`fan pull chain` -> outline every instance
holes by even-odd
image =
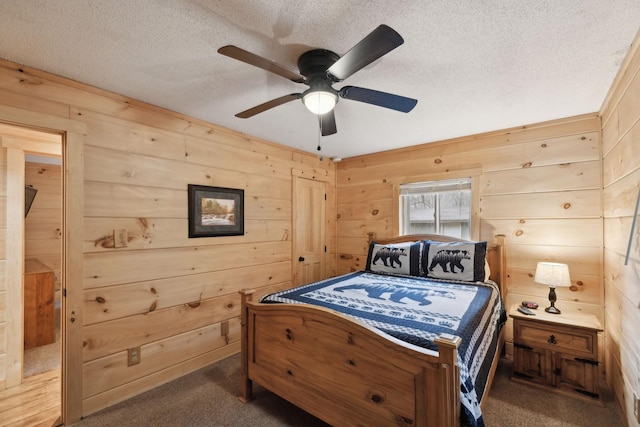
[[[322,125],[323,116],[321,115],[319,115],[319,119],[318,138],[318,142],[317,151],[321,151],[321,143]]]

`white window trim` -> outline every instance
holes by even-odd
[[[400,181],[393,184],[393,230],[394,236],[400,236],[400,185],[405,184],[430,181],[435,181],[465,178],[471,178],[471,217],[470,232],[471,240],[478,241],[480,237],[480,177],[482,174],[482,168],[474,168],[441,173],[428,174],[417,176],[405,177]]]

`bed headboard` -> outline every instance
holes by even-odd
[[[505,235],[495,235],[495,242],[487,242],[487,252],[486,257],[490,270],[490,279],[497,283],[499,286],[502,297],[506,301],[507,292],[506,285],[506,276],[507,272],[506,265]],[[468,240],[448,236],[431,234],[414,234],[382,239],[375,239],[373,234],[369,232],[369,243],[375,240],[377,243],[384,244],[426,240],[445,242],[468,242]]]

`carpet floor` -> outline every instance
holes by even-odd
[[[234,426],[277,427],[285,426],[326,427],[324,423],[261,387],[254,387],[255,400],[245,405],[237,399],[240,389],[240,356],[235,355],[87,417],[74,425],[79,427],[128,426],[150,426],[229,427]],[[604,406],[563,396],[511,381],[509,377],[511,366],[509,361],[502,359],[483,411],[484,420],[487,427],[514,426],[611,427],[624,426],[617,404],[609,398],[605,399]]]

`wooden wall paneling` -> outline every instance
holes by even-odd
[[[185,360],[216,350],[240,339],[240,321],[238,319],[229,323],[229,336],[222,336],[220,324],[212,324],[161,340],[147,344],[141,346],[140,357],[141,363],[127,367],[127,351],[122,351],[84,363],[83,375],[85,379],[84,396],[90,397],[128,382],[179,363]]]
[[[626,94],[631,83],[636,77],[640,68],[640,62],[639,45],[637,42],[640,38],[640,30],[639,30],[630,46],[629,50],[626,55],[616,76],[605,98],[599,113],[605,126],[610,121],[611,117],[617,113],[617,107],[619,102]],[[611,142],[606,142],[605,146]]]
[[[637,149],[640,145],[640,121],[638,121],[628,132],[624,134],[617,144],[613,146],[608,154],[603,160],[603,178],[605,187],[626,176],[638,169],[638,164],[640,164],[640,150]]]
[[[24,110],[13,106],[0,103],[0,118],[6,123],[11,123],[19,126],[21,125],[28,126],[37,130],[57,130],[62,129],[69,133],[83,134],[86,130],[84,124],[76,121],[44,114],[40,113],[35,109]],[[2,81],[0,78],[0,86]],[[38,103],[36,100],[32,102]],[[1,64],[0,69],[2,69]]]
[[[385,218],[387,219],[375,220],[343,220],[339,221],[337,227],[338,235],[343,238],[355,237],[366,238],[368,237],[368,232],[374,232],[380,238],[384,236],[392,237],[393,229],[392,218]]]
[[[637,68],[629,83],[616,108],[617,112],[618,130],[620,136],[624,135],[630,129],[638,122],[638,111],[640,111],[640,68]]]
[[[93,146],[175,160],[184,159],[187,153],[187,136],[203,138],[206,143],[215,145],[226,144],[236,149],[240,148],[246,151],[257,152],[281,159],[291,160],[291,150],[262,141],[258,141],[246,136],[219,129],[203,129],[184,120],[166,117],[161,121],[152,119],[146,120],[137,120],[138,115],[116,117],[84,109],[71,108],[71,116],[80,116],[92,128],[92,136],[90,142]],[[197,128],[201,129],[196,134],[192,131]],[[310,157],[306,154],[303,158]]]
[[[186,216],[182,218],[147,218],[143,217],[129,218],[112,217],[98,218],[84,218],[85,236],[84,249],[85,253],[99,252],[147,249],[159,249],[177,247],[210,246],[213,240],[207,238],[193,239],[188,239],[188,220]],[[291,240],[291,221],[287,219],[245,219],[245,236],[223,236],[215,238],[215,242],[219,244],[254,242],[283,241]],[[126,231],[126,246],[115,248],[114,231],[119,233],[121,229]]]
[[[85,326],[118,318],[122,318],[138,314],[144,314],[174,306],[193,303],[219,296],[233,295],[246,288],[258,288],[270,286],[285,282],[289,282],[291,278],[291,260],[283,262],[257,265],[233,269],[227,269],[198,274],[170,277],[149,281],[134,282],[118,286],[110,286],[84,290],[84,322]]]
[[[6,87],[0,87],[0,104],[7,106],[11,106],[26,111],[28,110],[51,116],[67,119],[69,118],[69,106],[61,103],[42,99],[38,99],[35,103],[33,97],[28,94],[6,89]],[[6,76],[4,64],[0,64],[0,86],[3,86],[4,79],[2,78]],[[15,123],[21,123],[19,121]]]
[[[7,250],[6,245],[0,245],[0,259],[3,259],[5,262],[5,280],[8,280],[6,275],[8,271],[8,267],[6,257],[7,259]],[[0,229],[0,242],[6,242],[7,240],[7,229]]]
[[[505,234],[507,245],[522,244],[531,244],[545,246],[569,246],[600,247],[602,240],[602,220],[587,218],[585,219],[535,219],[531,220],[521,219],[502,220],[483,219],[481,226],[481,235],[483,239],[488,239],[497,234]]]
[[[292,161],[269,156],[259,152],[249,152],[230,146],[220,144],[214,145],[210,141],[189,139],[187,143],[185,159],[188,163],[201,164],[204,159],[208,159],[206,164],[217,168],[249,172],[267,177],[277,177],[285,179],[290,178],[290,174],[284,173],[291,168]]]
[[[132,293],[138,284],[160,287],[163,294],[153,313],[176,309],[187,303],[172,305],[165,298],[164,283],[190,283],[195,275],[231,275],[232,271],[249,286],[260,285],[258,292],[291,285],[289,281],[278,281],[284,269],[291,270],[291,218],[290,171],[292,167],[313,168],[326,174],[333,188],[335,180],[335,164],[314,156],[234,132],[223,128],[32,69],[3,61],[0,65],[0,91],[11,95],[0,100],[0,114],[17,123],[30,120],[32,112],[17,111],[15,103],[26,108],[29,103],[37,105],[36,111],[56,111],[87,127],[50,127],[71,132],[84,130],[87,150],[72,153],[71,167],[66,170],[66,179],[74,177],[73,195],[82,195],[78,203],[66,201],[85,217],[65,236],[74,244],[79,241],[87,251],[82,258],[65,259],[65,264],[85,265],[92,273],[83,274],[74,269],[67,279],[84,286],[89,293],[97,286],[104,291],[116,315],[125,316],[101,321],[106,325],[123,319],[132,320],[131,308],[113,295],[129,286]],[[243,236],[214,239],[186,239],[186,183],[245,188],[247,233]],[[238,351],[236,343],[228,343],[226,349],[209,351],[206,356],[195,356],[198,363],[176,360],[174,366],[161,368],[173,374],[152,373],[127,385],[119,386],[82,401],[82,373],[73,372],[77,381],[71,383],[65,393],[75,401],[67,414],[76,419],[94,409],[168,380],[173,375],[191,370]],[[85,324],[83,316],[87,310],[87,320],[93,321],[95,298],[84,307],[84,295],[69,288],[67,325]],[[103,247],[104,237],[123,229],[135,237],[122,249]],[[211,295],[210,301],[221,296],[214,291],[223,292],[240,286],[240,282],[229,283],[226,276],[224,283],[214,282],[194,300],[205,306],[201,294]],[[335,191],[328,229],[332,230],[333,266],[331,271],[335,273]],[[138,332],[146,327],[151,335],[158,333],[153,325],[129,323],[129,329]],[[85,341],[83,334],[72,328],[69,341],[73,343]],[[186,323],[183,334],[203,325]],[[168,345],[178,345],[179,340],[166,337]],[[72,351],[65,363],[73,363],[75,356]],[[263,271],[253,277],[244,271]],[[151,308],[145,294],[141,302]],[[136,259],[133,263],[121,263],[125,259]],[[227,310],[238,310],[234,303]],[[141,304],[132,304],[135,312]],[[40,127],[48,128],[46,120]]]
[[[0,290],[0,324],[4,324],[6,321],[6,291],[2,290]],[[5,349],[6,350],[4,346],[0,345],[0,354],[4,353]],[[5,337],[3,335],[1,331],[0,333],[0,340],[4,341]]]
[[[0,292],[2,292],[6,291],[7,287],[6,278],[6,259],[2,257],[0,257]],[[0,236],[0,241],[2,241],[2,239]]]
[[[0,353],[6,358],[7,346],[7,329],[6,331],[7,325],[6,320],[0,323]],[[0,379],[4,381],[6,377],[6,370],[4,364],[1,369],[3,374]],[[5,306],[6,308],[6,303]]]
[[[628,316],[635,316],[640,323],[640,311],[636,308],[640,306],[640,286],[637,285],[640,283],[640,270],[633,268],[625,268],[624,263],[624,256],[607,249],[605,252],[605,264],[607,272],[605,279],[606,286],[608,292],[616,291],[615,295],[619,295],[620,299],[619,303],[620,315],[619,322],[622,327],[623,319]],[[640,355],[640,340],[632,340],[629,342],[635,342],[637,346],[637,354]],[[622,305],[626,303],[631,307],[635,307],[635,310],[625,311]],[[629,321],[634,321],[630,318]]]
[[[360,203],[340,204],[337,208],[337,218],[341,220],[374,220],[378,218],[389,218],[393,216],[393,209],[386,200],[381,201],[379,200],[374,200],[369,203]]]
[[[87,145],[92,147],[150,157],[155,157],[161,159],[177,160],[184,159],[186,151],[186,138],[184,134],[148,126],[88,110],[80,110],[72,108],[72,116],[81,117],[90,129],[90,134],[87,140]]]
[[[239,294],[233,294],[202,300],[195,300],[189,303],[176,305],[160,310],[155,310],[142,314],[95,324],[84,327],[84,351],[83,358],[85,362],[105,357],[129,348],[154,342],[228,320],[239,320],[237,313],[240,302]],[[206,338],[197,338],[198,341]]]
[[[572,309],[590,312],[603,319],[601,184],[600,136],[599,119],[596,114],[582,116],[434,143],[348,159],[338,164],[338,264],[340,273],[361,269],[366,261],[368,232],[379,238],[395,233],[393,187],[399,183],[424,180],[425,176],[454,176],[469,170],[479,171],[480,206],[478,239],[493,241],[496,234],[506,234],[510,272],[508,282],[509,302],[531,298],[547,301],[548,288],[533,284],[532,277],[537,260],[562,258],[571,265],[574,290],[562,295],[561,303]],[[367,207],[379,211],[373,219]],[[512,256],[517,260],[513,269],[510,263]]]
[[[600,197],[600,190],[579,190],[575,191],[569,191],[541,192],[525,194],[485,195],[481,196],[481,209],[483,218],[499,219],[518,218],[599,218],[601,210]]]
[[[567,189],[578,190],[601,189],[600,177],[599,160],[537,167],[523,168],[516,173],[512,170],[487,171],[480,177],[483,196],[507,194],[532,193],[539,192],[562,191]]]
[[[470,151],[469,154],[482,164],[484,173],[510,169],[516,170],[532,167],[538,167],[580,163],[580,162],[599,161],[599,145],[600,137],[596,128],[591,131],[577,134],[561,135],[541,140],[528,141],[510,145],[491,148],[479,152]],[[557,175],[561,177],[570,171],[563,171]]]
[[[184,217],[185,208],[187,204],[187,190],[178,190],[155,187],[145,187],[89,181],[85,181],[84,190],[86,196],[85,211],[85,216],[92,217],[117,216],[124,217],[157,217],[155,216],[174,218]]]
[[[367,184],[379,182],[386,182],[392,179],[410,183],[410,177],[424,175],[428,173],[445,173],[456,170],[472,169],[481,165],[484,172],[497,170],[512,169],[535,166],[545,166],[563,163],[571,163],[598,160],[600,139],[597,130],[583,134],[565,136],[539,141],[535,140],[488,148],[481,150],[474,148],[467,149],[465,155],[454,153],[442,155],[431,155],[424,157],[412,156],[401,162],[374,166],[368,165],[359,169],[351,168],[345,168],[344,173],[338,174],[338,185],[347,185],[357,183]]]
[[[601,275],[584,275],[570,270],[571,282],[571,287],[556,288],[556,292],[558,300],[558,305],[561,305],[561,301],[571,301],[600,306],[603,301],[603,287]],[[542,305],[543,303],[549,305],[548,299],[549,287],[534,282],[533,278],[535,274],[535,267],[530,270],[520,270],[508,268],[509,280],[509,292],[535,297],[535,301]]]
[[[640,341],[637,337],[637,325],[640,324],[640,310],[624,295],[620,293],[619,300],[622,351],[620,355],[621,362],[628,362],[622,365],[623,370],[623,374],[636,390],[640,383]],[[617,289],[613,292],[619,292]]]
[[[91,181],[119,184],[156,187],[161,183],[163,188],[181,190],[186,190],[188,184],[193,184],[237,188],[242,188],[251,195],[264,196],[279,199],[289,199],[291,191],[291,177],[280,174],[273,174],[266,176],[256,173],[240,171],[239,169],[224,169],[211,165],[205,166],[193,163],[186,163],[182,160],[171,160],[94,147],[87,147],[85,154],[86,160],[96,166],[87,172],[86,180]],[[172,176],[172,180],[167,180],[166,176]],[[179,169],[180,173],[176,174]]]
[[[604,188],[603,193],[603,210],[605,219],[628,216],[630,219],[633,215],[638,194],[638,188],[640,188],[640,173],[635,173],[627,176]],[[623,247],[626,252],[626,243]]]
[[[89,181],[85,181],[86,200],[85,215],[89,217],[102,217],[109,216],[118,217],[185,218],[187,214],[187,187],[183,190],[178,190],[155,187],[145,187]],[[249,197],[245,195],[245,219],[257,218],[286,219],[291,217],[291,200],[279,199],[257,196]]]
[[[45,240],[31,239],[25,240],[25,252],[26,256],[38,258],[44,255],[59,254],[61,249],[61,236],[58,236],[58,238],[49,239]]]
[[[83,111],[87,110],[109,115],[129,122],[133,122],[190,136],[216,140],[217,144],[227,141],[235,146],[241,146],[249,152],[261,151],[273,156],[292,159],[292,150],[272,142],[252,138],[207,122],[166,110],[143,102],[130,99],[107,91],[43,72],[33,68],[5,61],[0,64],[0,87],[12,91],[46,101],[60,103],[66,105],[68,117],[83,122]],[[304,152],[303,156],[310,156]]]
[[[150,280],[201,273],[223,269],[239,268],[262,264],[277,263],[290,260],[291,241],[277,242],[251,243],[232,245],[222,245],[199,247],[176,248],[152,250],[129,251],[85,254],[85,274],[84,278],[85,290],[101,286],[127,283],[144,280]]]
[[[62,206],[56,208],[46,209],[38,209],[33,205],[25,221],[25,225],[28,234],[28,238],[36,240],[46,240],[58,238],[59,242],[61,238]]]
[[[161,370],[156,371],[147,375],[90,397],[84,400],[83,410],[84,410],[83,416],[89,415],[105,408],[149,390],[159,385],[173,380],[208,365],[231,356],[239,352],[240,348],[240,342],[238,341],[220,348],[183,361]]]
[[[615,145],[619,138],[618,119],[617,114],[617,110],[613,110],[608,118],[602,118],[602,135],[603,143],[602,154],[603,160]]]
[[[337,197],[337,205],[343,205],[349,203],[366,203],[372,201],[385,201],[389,202],[392,200],[393,192],[393,186],[389,184],[380,185],[378,184],[358,184],[356,183],[353,185],[338,186]]]
[[[629,236],[632,225],[632,216],[627,217],[609,217],[604,220],[604,240],[606,250],[614,252],[623,257],[623,265],[629,240]],[[640,244],[633,245],[632,243],[629,254],[631,259],[640,259]],[[640,234],[636,234],[635,240],[640,240]],[[614,271],[619,268],[612,264],[611,267]]]
[[[640,138],[640,70],[639,31],[600,111],[603,125],[603,208],[605,236],[604,241],[604,272],[607,315],[606,331],[607,337],[605,342],[607,359],[611,365],[607,370],[607,380],[624,412],[628,425],[635,425],[633,394],[640,395],[640,341],[636,330],[640,320],[640,282],[639,271],[640,233],[634,236],[630,258],[626,266],[625,259],[638,191],[640,187],[640,156],[637,149]]]
[[[357,238],[351,238],[339,236],[337,251],[338,255],[337,268],[338,274],[344,274],[352,271],[356,271],[365,267],[369,244],[367,239]]]
[[[508,247],[509,264],[509,268],[524,270],[535,270],[538,261],[544,261],[568,263],[570,274],[577,273],[586,275],[597,276],[601,274],[601,265],[602,252],[601,248],[597,247],[565,246],[546,246],[540,245],[512,245]]]
[[[594,132],[599,126],[599,116],[595,113],[537,123],[503,130],[497,130],[475,135],[460,137],[442,141],[431,142],[399,149],[344,159],[339,165],[339,171],[344,172],[350,169],[358,169],[365,166],[383,165],[405,161],[412,158],[424,158],[430,156],[438,156],[456,154],[469,151],[471,146],[473,150],[483,151],[489,148],[531,141],[539,141],[560,136],[585,134]]]
[[[344,274],[361,270],[365,269],[366,265],[367,255],[349,254],[339,254],[338,258],[337,267],[339,274]]]

